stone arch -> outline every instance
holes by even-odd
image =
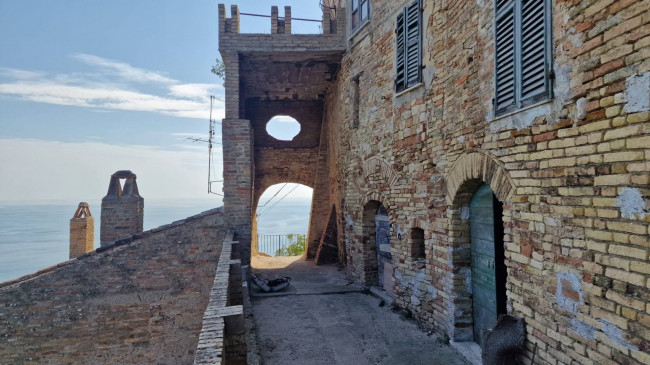
[[[361,174],[356,184],[360,187],[371,180],[379,182],[383,182],[390,187],[394,186],[398,179],[398,176],[396,172],[388,162],[379,156],[373,156],[364,161],[363,162],[361,168]]]
[[[459,157],[451,167],[447,177],[447,193],[446,198],[447,208],[448,232],[447,244],[450,248],[448,263],[451,273],[445,282],[445,291],[451,294],[448,306],[451,313],[457,313],[450,320],[450,337],[455,341],[472,341],[474,337],[472,332],[473,324],[471,283],[471,241],[469,219],[469,204],[474,194],[481,185],[485,184],[489,186],[496,197],[502,203],[511,202],[516,192],[516,185],[503,164],[487,152],[479,150],[472,150]],[[503,204],[503,217],[512,215],[510,204]],[[509,244],[505,240],[509,235],[504,235],[503,245]]]
[[[256,184],[254,190],[252,205],[251,224],[251,254],[255,255],[259,254],[258,229],[258,218],[256,213],[260,202],[260,199],[265,191],[272,186],[285,183],[299,184],[313,189],[313,184],[307,182],[302,179],[287,179],[284,177],[272,176],[267,179],[264,179],[262,184]],[[285,194],[282,192],[279,197]],[[290,190],[284,190],[288,192]]]
[[[313,181],[306,176],[302,176],[299,172],[289,171],[287,174],[273,174],[265,175],[258,179],[256,179],[256,183],[254,188],[253,201],[253,208],[256,209],[260,199],[264,192],[270,187],[278,184],[289,183],[300,184],[313,189]]]
[[[361,234],[358,240],[362,257],[360,279],[367,285],[378,285],[379,280],[378,273],[379,272],[376,242],[376,226],[375,217],[379,208],[383,206],[387,212],[390,225],[392,226],[395,221],[395,213],[391,204],[384,194],[374,191],[366,193],[364,201],[362,205]],[[391,247],[395,241],[391,239]]]
[[[463,194],[465,189],[460,189],[463,187],[468,188],[468,186],[464,186],[467,181],[481,181],[489,185],[492,190],[501,202],[511,201],[516,192],[516,187],[513,180],[502,163],[486,151],[480,150],[472,150],[460,156],[451,167],[447,176],[447,192],[446,199],[447,205],[458,205],[458,198],[463,199]]]

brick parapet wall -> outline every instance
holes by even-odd
[[[233,235],[231,231],[224,241],[216,271],[208,305],[204,313],[202,327],[199,337],[196,354],[194,358],[194,364],[246,364],[246,349],[243,313],[243,299],[242,276],[241,260],[235,259],[238,242],[233,240]]]
[[[177,363],[191,363],[198,341],[204,310],[207,306],[223,238],[225,237],[223,209],[216,209],[111,243],[79,257],[12,281],[0,283],[0,351],[0,363],[157,363],[168,360]]]
[[[555,96],[552,101],[506,117],[494,118],[490,106],[493,95],[493,2],[424,2],[424,85],[397,97],[393,92],[395,15],[407,2],[374,1],[370,23],[351,38],[340,71],[326,99],[331,200],[342,208],[340,238],[347,244],[349,275],[361,279],[367,277],[364,263],[370,259],[363,243],[363,207],[371,195],[388,208],[393,229],[393,262],[396,266],[395,303],[454,338],[462,339],[471,323],[468,319],[468,267],[458,260],[467,244],[467,222],[462,213],[476,184],[472,172],[456,177],[453,166],[460,159],[477,150],[488,158],[469,161],[470,171],[482,169],[478,161],[494,161],[515,185],[515,192],[503,201],[509,313],[526,318],[528,334],[524,362],[564,364],[649,363],[650,359],[648,276],[649,176],[650,167],[649,136],[650,42],[650,10],[645,1],[553,1]],[[411,259],[407,240],[398,240],[397,231],[407,232],[414,227],[424,228],[426,259],[423,269]],[[398,174],[392,186],[382,174],[362,176],[364,162],[378,156]],[[353,79],[360,74],[359,128],[353,128]],[[498,192],[503,182],[492,188]]]

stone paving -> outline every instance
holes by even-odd
[[[287,292],[264,294],[254,288],[251,296],[254,318],[253,330],[259,355],[258,361],[264,364],[412,364],[468,364],[455,349],[450,347],[445,339],[434,333],[429,333],[418,327],[414,321],[407,319],[394,311],[379,298],[367,293],[362,286],[353,283],[335,266],[316,266],[311,262],[293,258],[253,258],[254,274],[267,279],[285,276],[292,277],[292,285]]]

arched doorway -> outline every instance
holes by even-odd
[[[269,257],[286,256],[302,256],[306,247],[313,189],[304,185],[292,183],[283,183],[273,185],[267,188],[256,201],[256,213],[253,218],[253,243],[252,255]]]
[[[391,294],[394,281],[391,249],[389,212],[383,204],[378,201],[371,200],[364,206],[363,231],[362,241],[364,252],[364,262],[363,266],[364,270],[363,278],[366,285],[379,286]]]
[[[503,205],[498,200],[488,185],[482,183],[471,198],[469,209],[470,242],[471,252],[471,285],[474,341],[481,344],[482,330],[494,328],[497,322],[498,315],[506,313],[506,273],[503,238],[504,234],[502,217],[503,213]]]

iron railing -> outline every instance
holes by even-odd
[[[290,239],[289,234],[257,234],[258,244],[258,252],[266,254],[272,256],[277,256],[280,250],[296,242],[301,239],[304,241],[306,239],[306,235],[302,234],[292,234],[293,240]]]

